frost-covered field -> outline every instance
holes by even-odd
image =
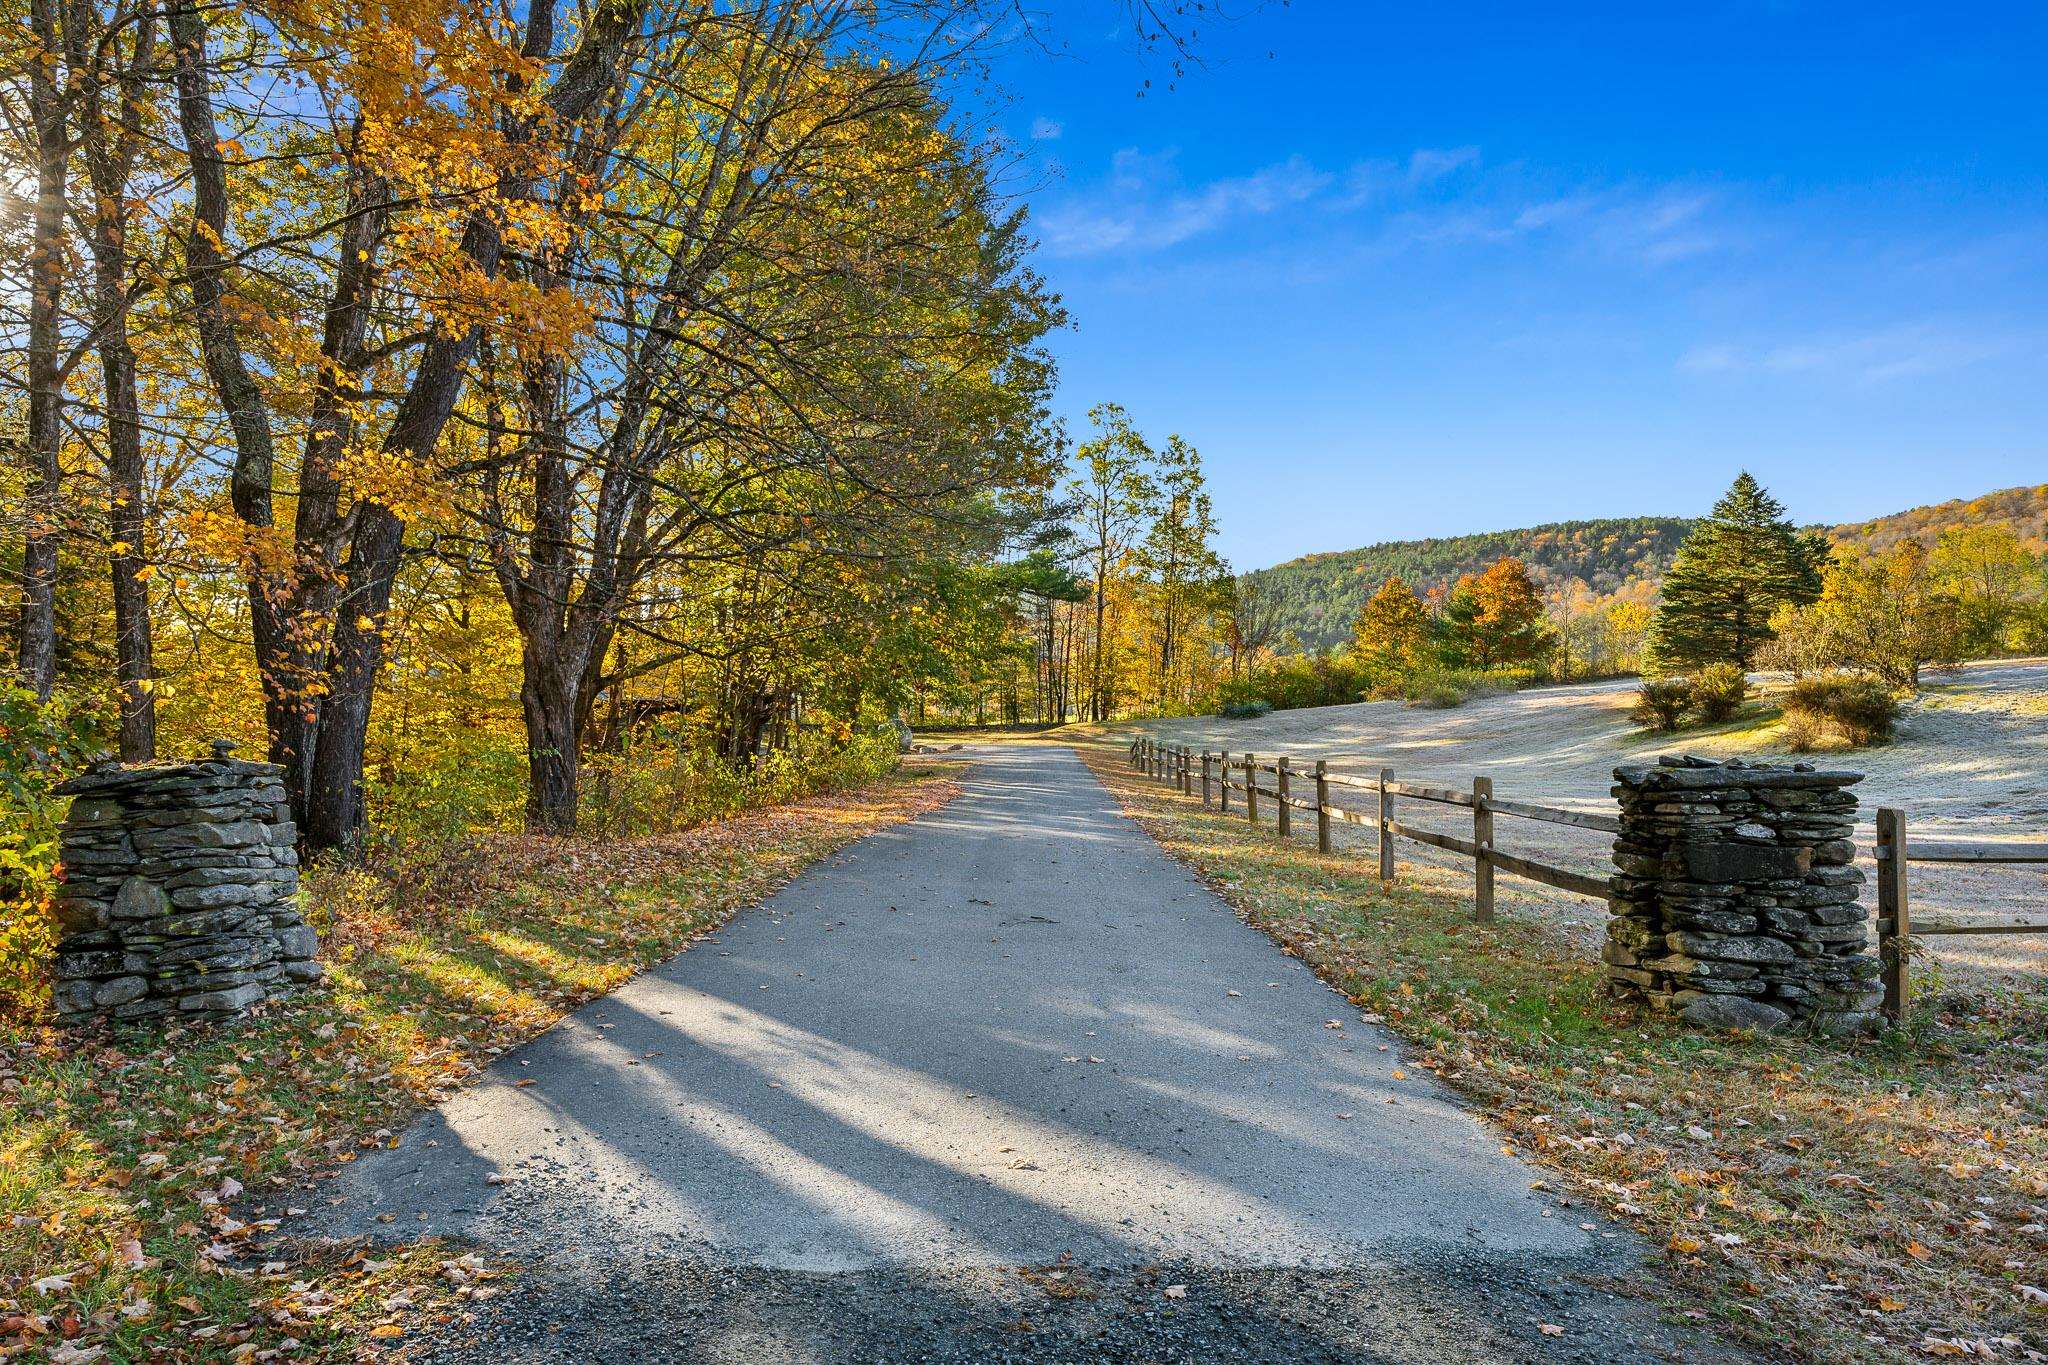
[[[1500,797],[1589,811],[1611,811],[1607,790],[1613,766],[1667,752],[1812,761],[1866,772],[1859,788],[1867,844],[1874,807],[1887,804],[1906,811],[1909,833],[1952,838],[2048,840],[2048,659],[1975,663],[1949,674],[1930,674],[1925,692],[1905,710],[1896,743],[1847,753],[1797,756],[1782,748],[1774,722],[1742,722],[1703,733],[1647,735],[1629,721],[1633,681],[1535,689],[1439,711],[1384,701],[1280,712],[1251,721],[1201,717],[1151,722],[1141,728],[1165,742],[1330,762],[1333,770],[1372,774],[1384,765],[1406,780],[1465,788],[1477,774],[1490,776]],[[2048,918],[2048,868],[1917,865],[1911,876],[1916,911],[1956,918]],[[1929,942],[1942,965],[1974,971],[2048,973],[2048,935],[1950,938]],[[1497,845],[1592,871],[1605,871],[1605,835],[1504,817],[1497,822]],[[1498,882],[1502,909],[1536,915],[1593,938],[1605,918],[1602,906],[1505,875]],[[1413,822],[1455,828],[1464,812],[1406,802]],[[1333,803],[1365,810],[1374,802],[1370,793],[1333,789]],[[1416,861],[1449,860],[1422,845],[1402,843],[1401,857]],[[1339,826],[1347,843],[1371,842],[1371,831]]]

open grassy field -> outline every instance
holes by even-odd
[[[1672,752],[1793,760],[1770,708],[1711,730],[1648,734],[1628,719],[1636,684],[1624,681],[1532,689],[1437,710],[1394,701],[1276,712],[1251,721],[1196,717],[1142,723],[1139,729],[1167,743],[1328,760],[1332,768],[1369,774],[1388,766],[1406,780],[1460,788],[1487,774],[1500,797],[1581,810],[1612,812],[1608,790],[1614,765]],[[1866,844],[1875,807],[1902,807],[1913,833],[1957,839],[2048,839],[2048,660],[1976,663],[1928,677],[1928,687],[1904,712],[1896,743],[1827,756],[1829,762],[1869,774],[1858,788]],[[1913,897],[1920,912],[1958,919],[2048,915],[2048,873],[2037,867],[1915,867]],[[1953,974],[2039,987],[2048,967],[2048,936],[1932,939],[1925,960]],[[1606,838],[1593,832],[1507,819],[1499,829],[1502,848],[1605,875]],[[1511,878],[1499,880],[1503,909],[1541,919],[1592,941],[1605,921],[1601,906]],[[1365,807],[1369,793],[1336,791],[1332,803]],[[1437,813],[1418,807],[1415,822],[1427,826]]]

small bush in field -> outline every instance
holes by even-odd
[[[1795,752],[1805,753],[1817,748],[1823,738],[1823,729],[1809,715],[1788,710],[1784,714],[1781,735],[1786,746]]]
[[[1733,719],[1739,712],[1748,695],[1748,685],[1745,673],[1739,665],[1725,662],[1703,669],[1691,678],[1691,700],[1693,708],[1703,722],[1718,723]]]
[[[1219,713],[1221,717],[1229,719],[1252,719],[1268,715],[1273,708],[1270,702],[1257,698],[1246,700],[1236,700],[1225,702],[1221,707]]]
[[[1637,723],[1662,732],[1676,730],[1693,703],[1693,682],[1685,676],[1645,680],[1640,689],[1632,714]]]
[[[1794,748],[1811,748],[1824,735],[1832,733],[1851,746],[1888,742],[1892,738],[1899,710],[1896,694],[1882,679],[1867,673],[1831,672],[1810,675],[1793,682],[1783,698],[1787,738]]]
[[[1450,673],[1432,671],[1406,679],[1401,688],[1402,695],[1413,704],[1428,708],[1445,709],[1455,707],[1467,700],[1468,694],[1458,678]]]
[[[1398,695],[1418,706],[1441,709],[1458,706],[1467,701],[1501,695],[1533,681],[1533,673],[1524,669],[1476,669],[1433,667],[1405,676],[1397,685]]]

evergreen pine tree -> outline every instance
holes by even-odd
[[[1757,648],[1773,636],[1768,624],[1773,611],[1787,603],[1806,605],[1820,596],[1820,572],[1831,552],[1822,536],[1797,532],[1781,506],[1748,472],[1743,472],[1681,547],[1662,584],[1662,595],[1652,625],[1648,659],[1653,672],[1675,672],[1721,662],[1751,668]]]

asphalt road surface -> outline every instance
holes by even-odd
[[[479,1308],[476,1321],[408,1348],[430,1360],[665,1360],[709,1362],[1646,1360],[1729,1358],[1613,1288],[1634,1273],[1636,1248],[1598,1214],[1531,1187],[1538,1177],[1417,1067],[1398,1079],[1403,1049],[1155,848],[1069,750],[1020,746],[979,751],[961,797],[939,812],[859,841],[682,955],[580,1011],[414,1125],[398,1145],[350,1166],[318,1235],[458,1239],[525,1266],[513,1289]]]

